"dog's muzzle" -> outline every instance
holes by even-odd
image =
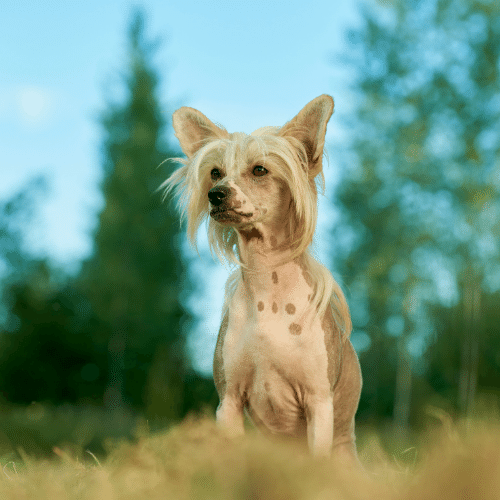
[[[234,193],[230,187],[224,186],[216,186],[209,190],[208,195],[210,203],[213,207],[209,214],[217,221],[223,223],[240,223],[242,218],[249,218],[254,214],[248,213],[239,212],[235,209],[240,207],[238,206],[231,206],[229,202]]]

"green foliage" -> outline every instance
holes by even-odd
[[[27,405],[15,405],[3,406],[0,418],[0,464],[26,454],[40,459],[54,458],[54,446],[70,449],[76,453],[80,459],[94,462],[89,454],[84,453],[88,450],[102,459],[113,445],[126,439],[133,440],[137,437],[138,429],[144,426],[144,421],[134,413],[125,411],[111,412],[105,408],[90,404],[72,405],[68,403],[56,405],[34,402]]]
[[[6,289],[5,296],[10,308],[10,321],[0,337],[0,387],[2,398],[10,403],[30,403],[35,401],[100,403],[107,376],[107,351],[105,341],[109,327],[98,320],[93,313],[87,299],[70,284],[65,285],[55,282],[46,263],[40,262],[26,279],[13,283]]]
[[[365,417],[380,413],[373,401],[385,401],[393,397],[394,419],[407,426],[413,375],[424,376],[426,367],[422,355],[440,318],[436,311],[457,304],[466,312],[464,336],[451,339],[464,354],[459,362],[460,379],[469,381],[460,389],[463,411],[474,398],[477,366],[477,337],[482,334],[475,297],[492,293],[499,287],[500,264],[498,243],[500,129],[500,9],[497,2],[449,0],[396,2],[392,6],[364,12],[365,24],[361,30],[350,32],[351,64],[358,74],[355,89],[359,103],[350,123],[353,138],[337,194],[343,213],[343,222],[336,233],[342,272],[351,300],[354,327],[353,340],[370,338],[371,346],[360,356],[365,375],[365,387],[360,408]],[[420,403],[430,394],[413,394]]]
[[[107,369],[106,348],[101,339],[107,327],[96,319],[86,298],[72,285],[45,261],[31,255],[24,235],[33,223],[38,197],[48,188],[45,179],[40,177],[31,181],[18,193],[3,204],[0,226],[0,261],[2,265],[1,284],[0,354],[0,396],[3,403],[16,404],[29,403],[33,401],[72,402],[94,402],[101,400]]]
[[[462,404],[460,390],[460,378],[466,375],[463,371],[462,359],[463,353],[463,343],[467,336],[467,330],[470,326],[467,322],[465,305],[461,302],[450,309],[436,308],[434,312],[437,334],[431,348],[425,353],[426,368],[426,378],[432,390],[432,397],[437,401],[447,400],[446,410],[455,413],[460,412]],[[500,317],[500,310],[497,306],[500,302],[500,292],[492,294],[484,294],[482,303],[479,308],[480,315],[477,319],[477,352],[478,356],[475,374],[477,378],[478,401],[479,405],[499,406],[500,400],[500,390],[498,382],[500,378],[500,337],[499,333]]]

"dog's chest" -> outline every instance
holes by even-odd
[[[270,318],[257,321],[248,319],[240,324],[230,321],[228,327],[223,350],[224,364],[227,378],[243,378],[248,376],[249,372],[254,372],[257,368],[262,369],[268,365],[275,366],[292,367],[296,377],[300,376],[301,370],[298,365],[303,367],[312,362],[311,358],[314,352],[319,356],[324,348],[324,342],[317,345],[313,334],[302,322],[296,323],[278,318]]]
[[[312,320],[312,314],[303,314],[308,305],[297,300],[294,315],[290,306],[286,312],[287,301],[276,306],[281,310],[273,312],[272,305],[269,311],[257,310],[257,314],[252,314],[232,308],[222,353],[227,391],[244,403],[252,420],[258,425],[275,432],[282,432],[290,434],[302,434],[305,428],[305,418],[304,411],[309,397],[314,397],[317,392],[329,393],[330,385],[327,374],[328,370],[328,355],[325,343],[325,334],[321,327],[319,320]]]

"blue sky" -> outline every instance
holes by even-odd
[[[102,200],[98,187],[101,176],[100,159],[101,132],[96,118],[105,105],[105,95],[117,91],[118,75],[126,66],[126,34],[135,3],[120,0],[73,2],[58,0],[4,0],[0,8],[0,199],[8,198],[34,176],[41,173],[49,177],[50,192],[41,207],[28,241],[31,248],[69,269],[76,268],[79,261],[91,251],[91,235]],[[162,37],[163,42],[154,60],[161,76],[161,97],[170,111],[183,105],[195,107],[231,131],[239,130],[249,132],[261,126],[282,124],[292,117],[310,100],[325,92],[335,97],[336,109],[328,130],[327,141],[342,139],[341,116],[347,114],[352,101],[348,88],[352,83],[352,75],[330,60],[333,54],[349,53],[344,34],[348,28],[359,24],[358,4],[354,2],[277,0],[231,1],[186,0],[174,2],[150,0],[140,3],[147,15],[148,38]],[[210,318],[204,311],[216,309],[213,303],[199,314],[206,317],[204,331],[217,329],[218,315]],[[336,162],[334,152],[330,151],[327,192],[335,175]],[[202,350],[215,339],[200,335],[193,340],[195,350]],[[331,220],[324,203],[321,232]],[[223,283],[226,273],[215,266],[212,271]],[[200,369],[210,369],[207,360],[200,362]],[[318,253],[326,255],[326,249],[319,244]]]

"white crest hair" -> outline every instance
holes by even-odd
[[[214,167],[223,168],[228,175],[239,172],[250,164],[262,164],[289,187],[293,206],[289,223],[290,240],[288,244],[292,251],[290,260],[296,258],[313,284],[314,292],[310,307],[315,307],[318,315],[322,318],[330,305],[334,321],[343,336],[348,337],[351,331],[351,323],[349,311],[344,295],[329,271],[312,257],[308,249],[312,241],[316,226],[318,182],[320,189],[324,191],[324,176],[321,169],[311,170],[308,165],[308,154],[302,142],[293,137],[278,135],[279,127],[262,127],[251,134],[235,133],[209,141],[189,159],[175,158],[170,160],[182,164],[158,189],[164,189],[164,198],[174,189],[178,197],[177,205],[181,213],[181,220],[187,219],[187,232],[189,241],[196,249],[196,233],[202,222],[208,219],[208,238],[210,249],[221,261],[227,261],[243,266],[239,259],[236,231],[233,227],[219,224],[209,216],[210,206],[207,192],[214,186],[209,173]],[[222,316],[226,313],[231,299],[241,279],[241,267],[231,274],[226,284],[225,298]]]

